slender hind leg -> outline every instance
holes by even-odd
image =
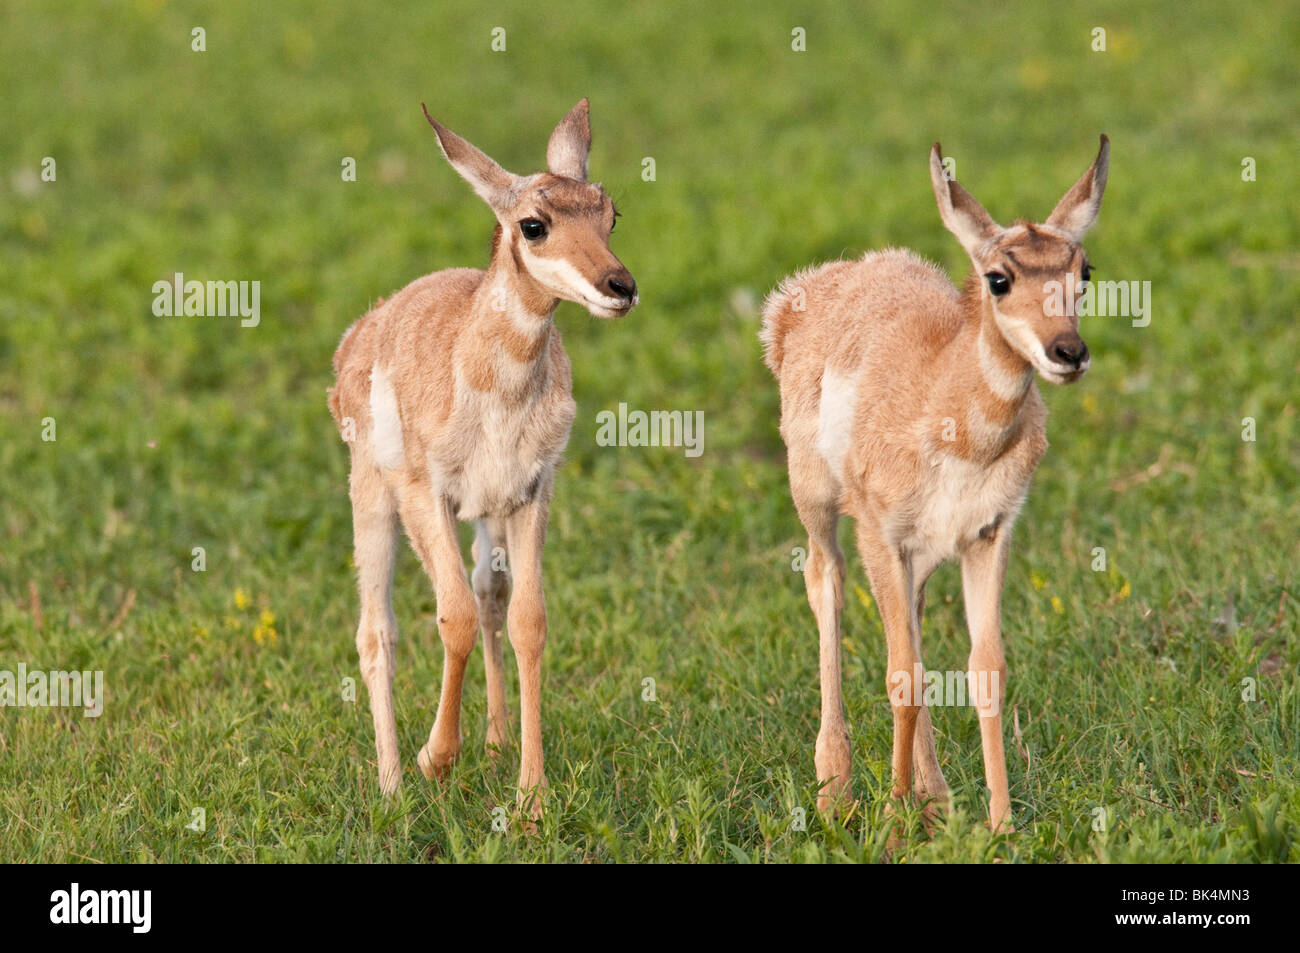
[[[808,602],[816,619],[819,637],[819,669],[821,702],[820,725],[815,748],[815,763],[819,784],[818,809],[823,812],[837,812],[851,802],[851,744],[845,720],[842,695],[841,640],[841,615],[844,602],[845,560],[836,538],[839,517],[836,487],[829,471],[824,468],[812,472],[791,466],[791,490],[800,519],[809,535],[808,555],[804,569],[804,579]]]
[[[506,701],[502,651],[503,643],[502,632],[506,619],[510,588],[510,579],[506,549],[506,528],[504,520],[485,519],[477,521],[473,552],[475,563],[472,580],[483,638],[488,710],[488,721],[485,744],[489,756],[496,757],[506,745],[509,731],[509,709]]]
[[[420,750],[416,761],[427,778],[444,777],[460,753],[462,745],[460,725],[461,694],[466,663],[475,643],[478,617],[473,594],[466,577],[457,537],[455,516],[446,497],[408,483],[401,492],[400,515],[408,536],[434,586],[437,608],[437,625],[444,648],[444,663],[441,694],[436,718],[428,741]]]
[[[350,480],[354,533],[354,559],[358,572],[361,613],[356,638],[363,678],[369,694],[375,733],[380,787],[384,794],[393,794],[400,784],[400,768],[392,690],[395,665],[396,623],[391,604],[391,593],[396,542],[396,503],[378,468],[354,460]]]

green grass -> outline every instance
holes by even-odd
[[[613,19],[597,4],[381,4],[347,15],[312,4],[44,3],[7,3],[0,38],[6,118],[0,144],[0,667],[103,669],[108,693],[102,718],[59,709],[0,709],[0,861],[871,861],[883,859],[890,731],[882,627],[851,555],[845,685],[861,811],[829,827],[813,811],[818,700],[816,631],[791,554],[804,540],[785,484],[776,387],[758,357],[756,300],[796,267],[889,244],[912,246],[962,276],[968,263],[937,217],[925,163],[935,138],[995,218],[1042,217],[1092,159],[1101,130],[1114,141],[1109,189],[1088,249],[1101,277],[1152,281],[1151,326],[1104,318],[1085,325],[1094,368],[1078,387],[1044,388],[1052,443],[1018,527],[1005,601],[1010,771],[1016,834],[988,834],[978,727],[970,709],[936,709],[939,750],[958,808],[929,838],[914,823],[896,861],[1255,861],[1300,859],[1297,555],[1300,354],[1295,27],[1288,4],[994,4],[978,15],[965,4],[763,5],[743,15],[672,2]],[[464,757],[441,788],[424,782],[413,762],[433,719],[441,661],[431,588],[408,551],[399,563],[395,599],[401,635],[396,693],[406,785],[391,805],[378,796],[367,697],[343,701],[342,680],[358,677],[346,456],[324,403],[336,340],[372,300],[435,268],[485,264],[491,216],[439,155],[419,103],[517,172],[538,169],[551,126],[583,94],[593,101],[593,170],[624,211],[613,247],[638,278],[644,303],[624,321],[603,324],[567,303],[557,316],[574,366],[579,415],[557,487],[546,565],[550,624],[543,709],[552,807],[537,837],[492,831],[493,808],[512,803],[518,750],[493,765],[483,755],[482,658],[471,662]],[[704,410],[706,453],[596,446],[596,414],[623,401],[635,408]],[[262,281],[262,320],[153,317],[151,284],[173,274]],[[931,669],[962,668],[968,652],[956,570],[948,566],[930,582],[924,658]],[[207,53],[190,52],[192,27],[207,29]],[[359,181],[341,181],[342,157],[357,158]],[[275,640],[256,630],[262,608],[274,615]],[[57,159],[57,181],[39,181],[42,157]],[[1089,49],[1094,26],[1107,28],[1107,53]],[[807,52],[791,52],[792,27],[807,29]],[[489,49],[494,26],[507,28],[507,52]],[[206,810],[206,833],[187,830],[194,808]],[[1242,182],[1242,157],[1255,157],[1258,181]],[[1107,549],[1108,572],[1090,570],[1096,546]],[[190,571],[196,546],[207,550],[206,572]]]

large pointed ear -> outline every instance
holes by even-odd
[[[943,166],[941,146],[937,141],[932,147],[930,158],[930,169],[933,188],[943,223],[958,239],[969,256],[974,259],[982,245],[1001,230],[1000,226],[991,218],[979,202],[954,179],[949,178]]]
[[[493,160],[470,143],[437,122],[422,103],[425,116],[435,132],[442,151],[453,168],[471,184],[477,194],[495,211],[503,211],[513,205],[513,195],[520,177],[505,170]]]
[[[588,174],[588,159],[591,143],[588,99],[583,97],[558,124],[550,137],[546,153],[548,167],[551,173],[585,182]]]
[[[1098,215],[1108,174],[1109,146],[1108,136],[1101,134],[1099,152],[1091,167],[1060,200],[1045,224],[1059,228],[1067,233],[1077,242],[1094,223]]]

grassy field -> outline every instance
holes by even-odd
[[[1280,861],[1300,859],[1297,557],[1300,331],[1296,25],[1290,4],[995,4],[979,15],[958,3],[759,4],[743,15],[668,1],[613,20],[595,3],[382,3],[348,15],[306,3],[15,3],[0,14],[5,121],[0,146],[0,668],[103,670],[107,701],[97,720],[70,709],[0,708],[0,861],[874,861],[883,859],[891,727],[881,623],[852,552],[845,641],[846,693],[861,808],[838,825],[816,817],[817,634],[791,554],[805,542],[787,490],[775,385],[759,357],[757,302],[794,268],[888,244],[908,245],[962,276],[968,261],[937,218],[926,152],[940,138],[963,180],[999,220],[1043,216],[1092,159],[1100,131],[1112,136],[1110,187],[1088,248],[1099,277],[1151,281],[1153,320],[1084,319],[1094,368],[1078,387],[1044,388],[1052,443],[1019,524],[1004,606],[1014,835],[989,835],[977,721],[970,708],[935,709],[939,750],[958,808],[931,837],[914,821],[896,862]],[[513,803],[518,751],[486,760],[481,655],[470,662],[463,757],[443,786],[425,783],[413,760],[432,723],[441,664],[431,588],[407,547],[399,563],[397,708],[406,784],[392,804],[378,795],[368,697],[344,700],[343,679],[358,678],[346,455],[325,406],[335,343],[373,300],[438,267],[486,264],[491,215],[440,157],[419,103],[517,172],[540,169],[550,128],[584,94],[593,103],[593,170],[624,212],[612,246],[641,284],[641,307],[615,324],[562,304],[557,319],[574,366],[578,417],[558,484],[546,557],[550,624],[543,709],[552,808],[536,837],[493,831],[493,808]],[[618,406],[704,411],[706,451],[598,447],[596,414]],[[154,316],[152,284],[172,276],[261,281],[261,319]],[[924,660],[933,669],[963,668],[968,649],[955,567],[930,581]],[[343,157],[356,159],[357,182],[342,181]]]

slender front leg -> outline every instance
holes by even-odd
[[[400,514],[408,535],[435,587],[437,623],[444,650],[444,664],[441,693],[436,718],[427,743],[420,750],[416,761],[427,778],[443,777],[459,755],[462,745],[460,725],[461,694],[466,663],[476,641],[478,615],[474,596],[467,579],[457,537],[455,517],[448,498],[422,487],[408,485],[401,494]]]
[[[521,760],[518,798],[521,809],[532,819],[540,818],[543,808],[541,792],[547,783],[544,771],[540,705],[542,655],[547,633],[547,622],[542,580],[542,553],[549,513],[549,504],[554,474],[547,474],[533,501],[523,506],[507,519],[507,540],[510,563],[513,568],[514,584],[507,615],[507,626],[510,640],[516,654],[520,683]]]
[[[918,715],[913,747],[913,791],[922,804],[925,819],[930,822],[950,807],[950,793],[936,754],[933,729],[929,706],[923,704]],[[915,571],[914,596],[913,646],[917,657],[921,657],[921,629],[924,615],[925,587],[932,569],[928,567],[921,567]]]
[[[908,796],[912,782],[914,740],[923,697],[922,671],[916,646],[919,642],[919,633],[914,635],[913,578],[911,560],[895,548],[866,519],[858,519],[858,545],[881,616],[888,647],[886,683],[894,719],[892,763],[892,797],[899,802]]]
[[[480,625],[484,641],[484,655],[488,710],[488,722],[485,745],[489,757],[497,757],[506,744],[509,720],[509,711],[506,700],[502,652],[502,636],[505,623],[510,587],[510,576],[506,556],[506,530],[504,520],[494,519],[478,520],[473,550],[475,564],[472,575],[473,588],[478,605]]]
[[[1003,740],[1001,714],[1006,685],[1006,668],[1000,624],[1000,603],[1009,549],[1011,525],[1003,524],[992,540],[979,540],[962,555],[962,571],[964,602],[972,644],[968,667],[968,693],[979,714],[986,781],[990,790],[990,826],[995,831],[1012,832],[1009,792]]]

